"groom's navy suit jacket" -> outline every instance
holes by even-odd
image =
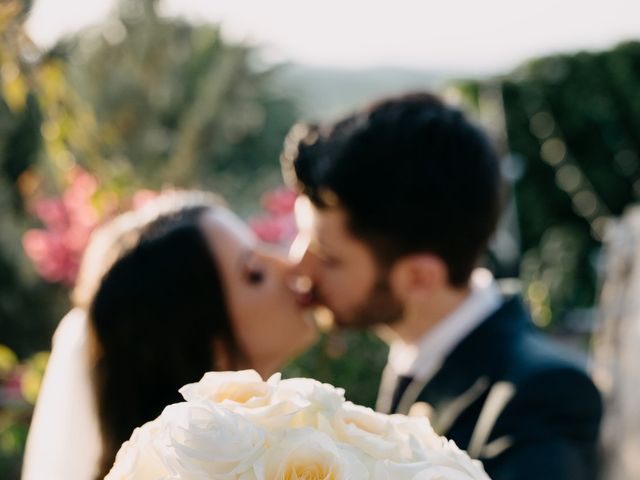
[[[480,459],[492,480],[580,480],[597,478],[597,443],[602,410],[601,397],[578,359],[536,331],[519,298],[512,297],[462,341],[446,359],[440,369],[427,383],[403,377],[398,378],[391,406],[391,412],[427,414],[437,432],[455,441],[460,448],[467,449],[472,457]]]

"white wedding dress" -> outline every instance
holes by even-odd
[[[93,480],[97,474],[99,460],[101,453],[101,441],[99,433],[99,426],[93,393],[90,382],[88,362],[88,328],[86,315],[82,309],[74,309],[63,318],[54,334],[52,350],[36,405],[28,437],[22,472],[22,480]]]

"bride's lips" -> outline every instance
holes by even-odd
[[[304,308],[307,308],[315,305],[316,301],[315,296],[311,290],[307,292],[300,292],[296,293],[296,300],[299,305]]]
[[[315,294],[315,289],[309,277],[303,276],[299,276],[291,280],[289,286],[295,297],[296,301],[301,308],[308,308],[314,306],[317,302],[317,298]]]

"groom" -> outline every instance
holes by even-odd
[[[288,135],[282,156],[283,175],[308,201],[312,220],[306,233],[309,242],[298,268],[313,280],[315,299],[333,311],[337,326],[353,328],[377,327],[390,337],[390,353],[381,384],[377,407],[380,411],[428,416],[435,430],[483,462],[492,480],[588,480],[597,476],[597,443],[602,408],[599,394],[579,361],[535,330],[519,297],[503,296],[489,271],[476,268],[494,231],[500,213],[501,185],[498,160],[485,135],[459,112],[431,94],[415,94],[383,100],[333,124],[321,126],[296,125]]]

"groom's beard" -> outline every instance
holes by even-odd
[[[397,300],[393,294],[388,281],[388,275],[384,274],[380,274],[370,293],[365,301],[361,304],[347,317],[341,316],[334,312],[334,322],[338,327],[350,329],[363,329],[383,324],[390,325],[398,321],[402,318],[404,308],[400,301]]]

